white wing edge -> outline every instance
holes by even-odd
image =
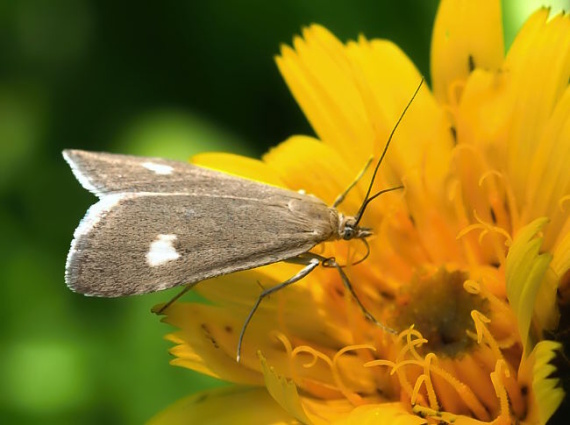
[[[74,150],[63,150],[62,154],[64,158],[69,165],[74,175],[81,185],[85,189],[92,193],[101,199],[101,194],[99,190],[94,186],[86,174],[83,173],[78,164],[74,159]]]

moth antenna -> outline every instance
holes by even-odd
[[[371,201],[372,201],[381,195],[390,192],[398,190],[404,189],[404,185],[398,185],[400,186],[391,187],[393,188],[384,189],[378,192],[364,201],[363,204],[365,208]],[[356,222],[356,224],[358,224],[358,220],[360,220],[360,218],[358,218]]]
[[[396,130],[418,93],[424,82],[423,76],[411,98],[408,102],[391,131],[385,146],[373,173],[370,184],[363,202],[358,212],[355,217],[356,225],[359,223],[364,213],[367,206],[371,200],[383,193],[386,191],[380,191],[371,198],[369,198],[376,177],[380,166],[382,163],[390,145]],[[396,189],[395,187],[387,191]],[[402,187],[399,185],[398,189]]]

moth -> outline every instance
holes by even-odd
[[[67,285],[73,290],[86,295],[112,297],[142,294],[194,283],[214,277],[290,259],[297,259],[318,244],[328,240],[364,238],[371,234],[370,229],[360,227],[354,217],[345,216],[315,197],[241,178],[182,162],[163,159],[76,150],[64,150],[63,155],[81,185],[100,199],[90,208],[75,232],[67,260],[65,276]]]
[[[301,279],[320,265],[337,269],[344,284],[366,317],[389,332],[393,331],[374,319],[358,299],[341,265],[333,258],[326,258],[310,252],[317,245],[325,241],[358,239],[366,243],[373,230],[359,225],[363,215],[371,201],[382,194],[402,187],[394,187],[371,194],[373,181],[385,155],[395,130],[421,87],[421,82],[393,129],[376,166],[364,200],[355,216],[346,216],[335,209],[356,181],[330,207],[316,197],[207,169],[188,163],[164,159],[77,150],[64,150],[63,155],[80,184],[100,199],[90,208],[76,230],[67,259],[65,274],[66,283],[74,291],[90,296],[115,297],[154,292],[183,285],[189,288],[201,281],[221,275],[284,261],[300,264],[305,266],[287,281],[262,291],[245,321],[238,342],[238,359],[246,327],[263,298]]]

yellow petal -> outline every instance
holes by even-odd
[[[196,165],[241,177],[280,187],[286,187],[280,179],[278,175],[269,167],[261,161],[251,158],[228,153],[202,153],[192,157],[191,162]]]
[[[369,42],[361,36],[359,41],[345,46],[324,28],[314,25],[304,31],[304,38],[294,39],[294,50],[285,46],[276,61],[281,72],[293,94],[321,140],[336,149],[353,171],[358,171],[372,153],[378,154],[383,148],[393,127],[420,81],[420,75],[408,58],[393,43],[377,40]],[[426,121],[430,120],[430,110],[425,109]]]
[[[499,73],[478,69],[472,73],[465,86],[456,117],[457,133],[458,140],[463,144],[471,145],[481,152],[482,156],[487,162],[486,166],[490,169],[502,170],[506,161],[506,146],[512,120],[512,113],[514,100],[514,95],[509,88],[508,76],[503,73]]]
[[[342,418],[349,417],[355,411],[355,407],[350,401],[345,398],[326,399],[310,397],[305,391],[301,397],[299,391],[294,382],[289,380],[285,377],[274,370],[264,358],[260,351],[259,355],[263,366],[264,374],[266,381],[266,385],[270,393],[279,404],[293,416],[300,420],[303,423],[320,425],[350,423],[357,423],[365,415],[356,414],[353,422],[343,422]],[[387,406],[385,413],[385,419],[391,419],[401,417],[403,412],[402,405],[398,408],[388,404],[380,406]],[[404,424],[418,424],[417,419],[410,422],[401,422]],[[376,419],[383,416],[371,415]],[[357,408],[355,412],[360,412]],[[407,417],[413,417],[408,414]]]
[[[475,68],[481,68],[489,70],[498,70],[503,60],[504,48],[500,0],[481,0],[477,1],[461,0],[443,0],[440,4],[435,21],[432,39],[431,62],[431,71],[434,93],[440,102],[454,104],[456,99],[450,98],[454,95],[450,89],[453,84],[465,82],[471,71]]]
[[[258,350],[263,352],[280,375],[290,377],[292,373],[290,358],[283,341],[279,339],[285,332],[300,341],[309,340],[318,349],[319,342],[336,347],[341,346],[350,338],[350,334],[340,324],[336,322],[332,312],[323,316],[320,309],[315,308],[315,303],[312,296],[295,297],[282,303],[283,299],[291,295],[290,291],[281,291],[265,300],[255,314],[247,329],[243,340],[240,363],[236,362],[237,345],[244,321],[250,310],[251,303],[245,306],[221,307],[189,303],[175,303],[166,310],[165,322],[180,329],[168,335],[167,339],[178,345],[169,350],[176,357],[170,364],[188,368],[221,379],[235,383],[259,385],[262,381],[261,368],[257,355]],[[295,373],[297,378],[321,382],[325,385],[333,385],[329,366],[324,362],[319,362],[311,368],[297,367]],[[300,314],[286,315],[293,304]],[[330,347],[327,352],[334,351]]]
[[[168,334],[166,338],[176,344],[170,351],[175,357],[171,362],[171,364],[188,368],[213,377],[240,384],[261,385],[263,381],[259,370],[248,366],[252,363],[247,361],[236,363],[236,352],[238,335],[243,321],[243,316],[233,317],[228,310],[200,304],[174,303],[166,311],[166,316],[163,321],[179,328],[176,332]]]
[[[197,285],[194,290],[207,299],[221,306],[231,308],[243,308],[252,305],[255,300],[264,288],[273,286],[286,280],[295,274],[299,271],[300,266],[283,263],[277,263],[279,264],[260,267],[255,269],[242,271],[206,280]],[[299,286],[293,284],[290,288],[294,293]],[[268,299],[268,304],[272,303],[272,299]],[[307,279],[312,278],[308,275]]]
[[[430,260],[434,262],[457,261],[459,257],[456,246],[457,227],[452,212],[446,199],[443,190],[433,192],[426,187],[427,183],[421,172],[414,170],[410,172],[405,180],[406,190],[405,194],[410,214],[414,219],[414,224],[423,246],[429,247]]]
[[[321,140],[337,149],[353,169],[358,169],[372,152],[373,130],[369,122],[363,102],[353,74],[352,67],[342,43],[323,27],[313,25],[304,31],[304,38],[296,37],[294,41],[294,49],[287,46],[282,47],[280,56],[276,58],[277,64],[293,95]]]
[[[326,289],[330,278],[338,279],[337,271],[319,268],[300,282],[279,291],[264,299],[254,315],[246,333],[242,349],[242,364],[255,370],[259,370],[254,351],[261,348],[278,372],[287,378],[295,378],[305,394],[319,395],[320,390],[340,395],[328,362],[319,361],[310,367],[305,367],[310,353],[298,354],[293,361],[284,351],[285,345],[276,338],[285,338],[297,347],[304,346],[310,341],[310,347],[332,359],[340,347],[352,343],[354,337],[346,323],[348,312],[344,314],[344,309],[354,309],[353,305],[342,295]],[[199,284],[200,294],[220,306],[222,312],[215,317],[209,316],[207,328],[211,339],[215,339],[217,347],[230,347],[229,355],[235,349],[236,333],[219,335],[219,330],[228,327],[241,329],[242,322],[262,289],[271,287],[290,278],[299,267],[287,264],[279,264],[217,278]],[[208,353],[203,346],[215,352],[220,351],[202,337],[197,339],[192,331],[197,325],[190,327],[179,319],[169,318],[169,323],[182,328],[178,340],[171,339],[181,345],[172,352],[181,359],[174,361],[178,365],[200,370],[204,358]],[[344,379],[345,384],[355,390],[370,391],[374,386],[373,378],[357,356],[346,355],[339,358],[337,368],[350,371],[350,375]],[[237,325],[228,324],[228,317],[236,319]],[[196,320],[202,316],[197,314],[187,313]],[[217,375],[228,372],[217,367]],[[353,312],[360,318],[360,312]],[[289,314],[293,309],[296,314]]]
[[[560,278],[565,275],[570,268],[570,232],[567,232],[559,243],[558,243],[553,252],[553,259],[551,267],[558,277]]]
[[[199,424],[240,424],[291,425],[299,423],[289,415],[270,397],[264,388],[240,387],[230,387],[206,391],[195,394],[178,401],[157,415],[148,422],[149,425],[176,425]]]
[[[336,150],[355,175],[363,166],[372,153],[378,158],[388,139],[390,134],[421,79],[419,72],[398,47],[388,41],[378,40],[368,41],[363,37],[344,46],[325,29],[318,26],[312,26],[304,31],[304,39],[296,38],[294,42],[295,50],[283,46],[281,56],[277,58],[278,65],[292,92],[322,141]],[[390,186],[399,184],[406,169],[421,166],[429,167],[431,184],[439,185],[442,172],[447,169],[446,165],[453,142],[450,123],[425,86],[417,96],[396,132],[386,162],[381,171]]]
[[[560,232],[569,213],[560,207],[560,202],[562,198],[570,193],[570,177],[568,159],[570,155],[570,88],[567,88],[565,93],[558,103],[552,115],[546,124],[544,131],[538,145],[529,174],[530,176],[526,203],[527,207],[523,217],[526,221],[541,216],[549,216],[551,221],[550,230],[545,232],[545,249],[550,249],[554,244],[556,240],[564,235]]]
[[[546,424],[548,420],[556,411],[564,399],[565,393],[558,378],[551,377],[557,368],[550,363],[556,356],[556,352],[561,349],[560,344],[552,341],[545,340],[538,343],[533,350],[528,358],[524,359],[521,363],[519,374],[519,381],[525,386],[530,389],[527,417],[523,423],[542,424]]]
[[[374,153],[378,158],[405,107],[411,100],[412,95],[421,80],[421,75],[411,61],[399,48],[389,41],[381,40],[367,40],[361,36],[358,42],[350,42],[347,47],[349,56],[355,65],[355,75],[358,79],[363,101],[376,137],[374,144]],[[449,159],[451,150],[454,144],[450,121],[425,84],[410,105],[393,136],[385,164],[381,170],[386,176],[389,185],[399,184],[407,171],[417,168],[423,168],[429,177],[429,184],[441,188],[443,176],[449,168]]]
[[[379,424],[402,425],[418,425],[426,423],[425,419],[411,413],[405,409],[401,403],[384,403],[377,405],[367,405],[354,408],[343,420],[333,421],[334,425],[374,425]]]
[[[303,190],[309,194],[315,195],[329,205],[332,205],[334,201],[349,185],[357,176],[346,164],[341,156],[329,146],[313,138],[305,136],[293,136],[264,155],[263,159],[277,174],[288,187],[294,190]],[[362,190],[353,189],[343,204],[343,209],[354,214],[357,210],[365,195],[366,185],[363,181],[358,187]]]
[[[309,418],[304,410],[295,384],[291,381],[276,373],[274,369],[269,365],[263,355],[259,354],[263,372],[265,379],[265,384],[268,392],[279,405],[292,416],[304,424],[309,424],[313,423]]]
[[[530,182],[538,178],[529,172],[535,154],[542,141],[543,132],[568,84],[570,77],[570,18],[566,15],[558,15],[547,22],[548,10],[543,8],[531,16],[517,36],[506,58],[504,67],[516,96],[513,100],[513,121],[509,133],[507,166],[517,199],[523,199]]]
[[[529,341],[531,324],[538,292],[551,262],[552,257],[550,253],[541,253],[542,238],[535,236],[548,222],[548,218],[540,218],[522,228],[516,236],[507,256],[505,274],[508,298],[517,317],[520,336],[526,353],[533,348],[534,341]]]
[[[251,322],[251,327],[246,334],[244,349],[248,352],[252,346],[256,346],[267,339],[267,333],[255,334],[255,327],[259,323],[264,323],[267,328],[285,330],[295,337],[311,341],[316,345],[335,347],[346,345],[351,339],[350,330],[346,328],[345,317],[336,310],[325,304],[328,299],[324,297],[327,292],[325,288],[329,280],[339,278],[336,270],[318,268],[313,273],[296,283],[265,298],[259,307]],[[222,307],[226,311],[233,311],[242,320],[264,288],[269,288],[281,283],[295,275],[301,267],[297,265],[281,263],[273,265],[231,274],[202,282],[195,289],[201,295]],[[287,314],[291,309],[295,309],[295,314]]]

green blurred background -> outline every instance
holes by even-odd
[[[61,156],[62,148],[78,148],[186,159],[199,151],[222,150],[257,156],[293,133],[312,133],[272,61],[280,43],[289,43],[302,26],[314,22],[324,24],[343,40],[359,36],[390,38],[405,50],[425,75],[429,75],[429,50],[431,29],[437,5],[436,0],[407,0],[398,2],[301,0],[278,1],[256,0],[183,1],[177,0],[128,2],[84,0],[1,0],[0,5],[0,254],[0,317],[0,423],[89,424],[140,424],[187,393],[221,384],[184,369],[169,366],[168,344],[162,337],[170,329],[149,312],[152,305],[169,299],[173,292],[114,300],[87,298],[68,291],[63,279],[65,259],[73,231],[94,198],[79,186]],[[526,15],[544,2],[511,0],[505,6],[506,39],[508,43]],[[557,8],[569,5],[567,1],[549,2]]]

